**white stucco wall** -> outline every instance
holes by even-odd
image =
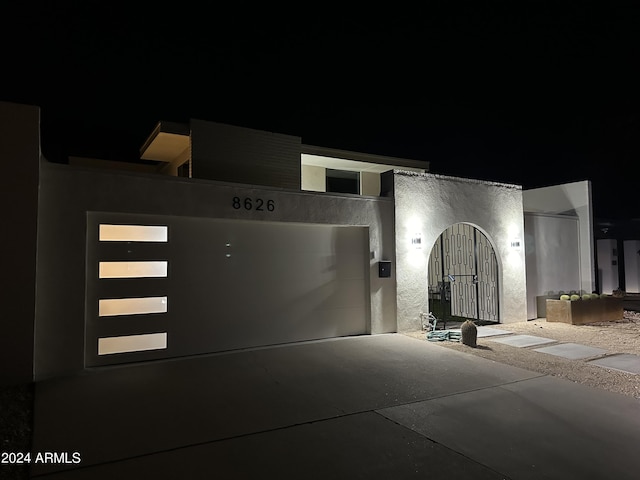
[[[380,193],[380,174],[376,172],[369,172],[362,171],[360,174],[360,194],[370,196],[378,196]]]
[[[427,268],[430,251],[437,239],[446,228],[457,223],[469,223],[481,230],[493,244],[498,260],[500,321],[506,323],[527,320],[523,209],[521,187],[517,186],[430,174],[423,174],[394,170],[393,189],[395,200],[396,223],[397,301],[398,329],[404,331],[420,328],[419,313],[429,311],[427,291]],[[419,234],[421,238],[421,248],[417,250],[411,241]],[[511,245],[512,240],[520,240],[520,247],[514,249]]]
[[[581,281],[580,290],[589,293],[595,290],[595,275],[592,202],[591,197],[591,184],[588,180],[566,184],[523,191],[523,204],[525,212],[578,216],[579,222],[580,277]]]
[[[326,192],[326,169],[323,167],[311,165],[301,165],[301,189],[307,191]]]
[[[534,319],[544,315],[537,311],[537,296],[554,295],[580,290],[581,281],[580,274],[579,221],[577,216],[525,213],[525,244],[526,262],[528,319]]]
[[[625,274],[625,291],[631,293],[640,293],[640,241],[636,240],[624,241],[624,252]]]
[[[394,262],[394,207],[392,199],[323,193],[315,193],[174,177],[92,169],[42,162],[40,168],[38,219],[38,252],[36,313],[33,370],[38,379],[79,372],[85,368],[87,212],[109,212],[115,214],[150,215],[208,219],[368,227],[368,247],[370,307],[370,334],[397,332],[395,270],[390,278],[379,278],[378,262],[385,259]],[[256,209],[258,199],[274,208]],[[224,310],[216,309],[214,313],[221,314]],[[253,297],[247,292],[248,302]],[[232,303],[223,308],[234,308]]]

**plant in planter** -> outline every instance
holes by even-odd
[[[559,322],[577,325],[596,322],[619,320],[624,316],[622,298],[617,298],[613,296],[593,294],[584,294],[581,296],[577,294],[573,294],[569,296],[563,294],[559,300],[546,299],[546,318],[548,322]]]

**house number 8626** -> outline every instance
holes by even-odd
[[[239,197],[233,197],[233,203],[232,205],[234,209],[239,209],[243,208],[246,210],[267,211],[271,212],[275,210],[275,204],[273,200],[268,200],[265,202],[262,198],[257,198],[253,199],[249,197],[246,197],[242,199]]]

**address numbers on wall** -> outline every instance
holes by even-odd
[[[264,211],[273,212],[275,209],[275,204],[274,200],[265,200],[261,198],[256,198],[246,197],[242,198],[235,196],[237,197],[233,197],[232,205],[234,209],[254,210],[259,211]]]

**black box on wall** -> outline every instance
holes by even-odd
[[[391,277],[391,261],[380,261],[378,262],[379,268],[379,277],[382,278],[386,278]]]

